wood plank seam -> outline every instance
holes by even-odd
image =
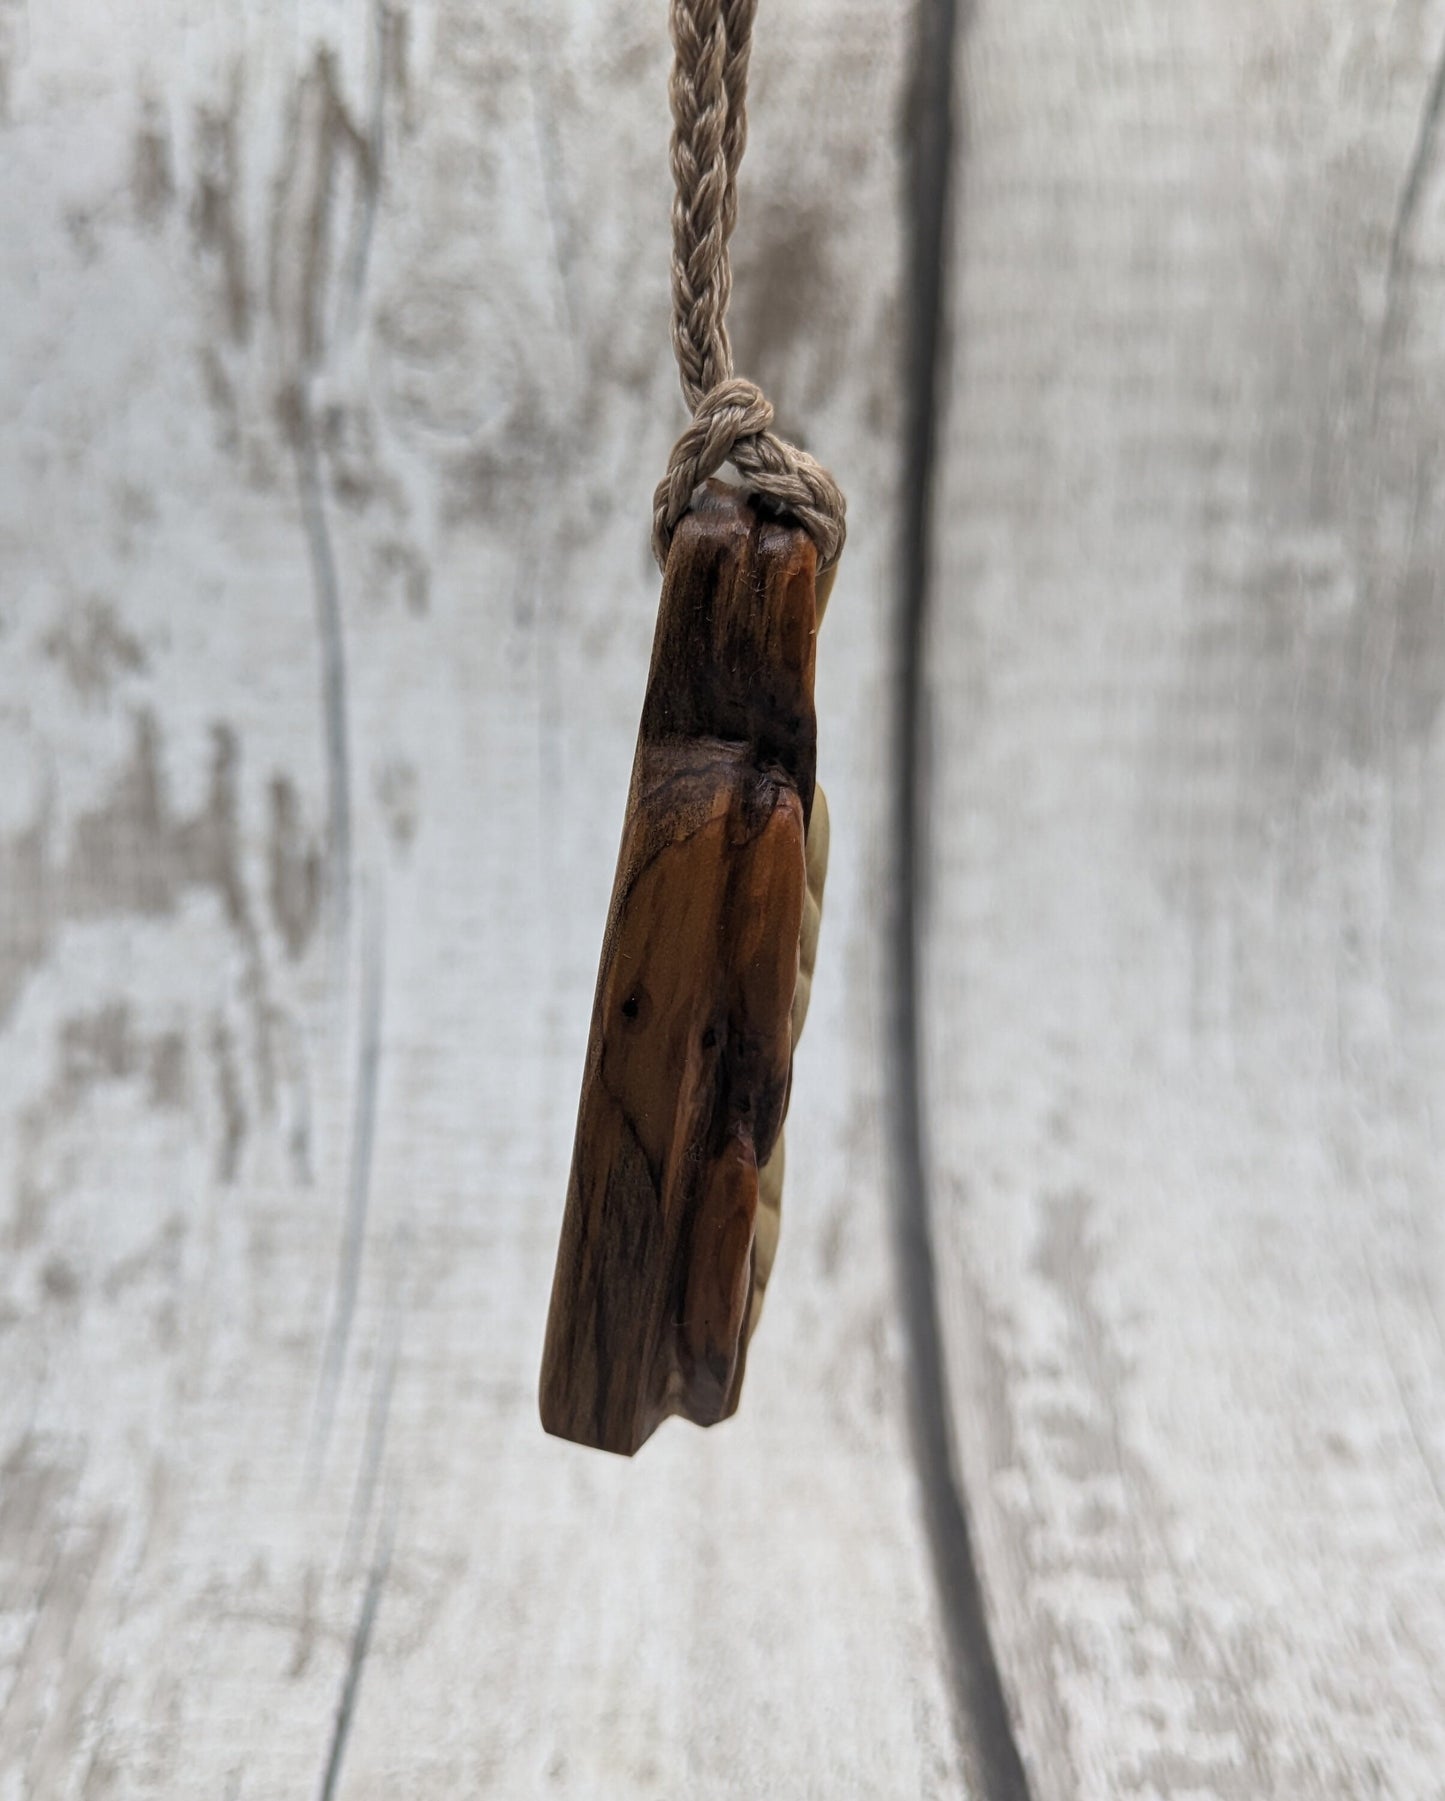
[[[898,687],[895,705],[895,867],[899,886],[893,921],[895,985],[892,1107],[896,1177],[895,1226],[902,1306],[909,1347],[910,1426],[950,1663],[955,1722],[963,1765],[987,1801],[1028,1801],[1029,1791],[990,1636],[953,1446],[938,1310],[920,1065],[919,881],[928,795],[922,654],[930,586],[931,499],[938,428],[950,175],[954,151],[952,69],[959,32],[957,0],[918,0],[914,73],[914,131],[905,208],[908,260],[903,496],[901,514]]]

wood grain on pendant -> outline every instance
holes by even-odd
[[[541,1420],[549,1433],[629,1455],[672,1413],[709,1426],[736,1410],[748,1343],[776,1246],[782,1174],[782,1124],[788,1101],[793,1050],[810,987],[826,861],[826,808],[815,786],[814,654],[820,605],[814,544],[800,528],[764,517],[734,490],[709,482],[678,527],[668,559],[616,876],[602,951],[541,1374]]]

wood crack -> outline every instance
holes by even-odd
[[[900,555],[902,587],[895,729],[897,902],[893,924],[895,989],[892,1112],[896,1177],[895,1229],[908,1357],[910,1426],[949,1660],[954,1717],[962,1763],[979,1801],[1028,1801],[1029,1791],[990,1636],[968,1521],[957,1475],[938,1306],[922,1080],[920,930],[927,799],[926,692],[923,665],[931,576],[932,499],[939,419],[951,165],[953,155],[952,64],[960,33],[957,0],[919,0],[913,92],[907,112],[910,151],[904,207],[908,234],[904,460]]]
[[[1391,232],[1386,277],[1386,302],[1381,334],[1381,350],[1383,355],[1395,346],[1400,329],[1401,287],[1406,249],[1419,208],[1425,181],[1433,161],[1442,112],[1445,108],[1445,42],[1442,42],[1435,64],[1430,86],[1419,120],[1412,154],[1400,192]]]
[[[318,1801],[334,1801],[350,1735],[354,1722],[363,1671],[370,1648],[376,1617],[389,1569],[394,1542],[396,1522],[394,1506],[386,1516],[351,1640],[349,1653]]]
[[[345,1540],[344,1563],[349,1565],[353,1557],[358,1557],[370,1523],[384,1455],[391,1406],[400,1355],[402,1323],[400,1291],[403,1260],[408,1253],[412,1235],[400,1229],[393,1236],[387,1276],[387,1293],[383,1313],[383,1325],[375,1356],[371,1399]]]
[[[299,503],[312,571],[321,659],[323,721],[326,749],[331,884],[343,933],[349,910],[351,839],[350,771],[346,667],[339,587],[333,545],[325,507],[323,479],[309,397],[303,392],[297,396],[293,429]]]
[[[332,1316],[324,1352],[318,1392],[312,1455],[313,1469],[318,1465],[330,1433],[356,1305],[370,1194],[378,1094],[385,969],[384,904],[379,894],[368,914],[362,952],[360,1037],[345,1217]]]
[[[338,98],[337,106],[346,127],[351,129],[359,167],[354,201],[351,240],[340,286],[339,331],[359,322],[380,198],[386,141],[385,103],[390,61],[387,7],[384,0],[374,0],[371,17],[373,63],[364,136],[353,126]]]

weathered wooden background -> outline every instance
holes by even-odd
[[[631,1465],[544,1439],[533,1395],[595,965],[656,598],[648,499],[681,416],[666,339],[665,9],[660,1],[303,0],[246,7],[0,0],[0,1801],[82,1797],[955,1797],[986,1801],[943,1556],[908,1428],[911,1342],[893,1250],[894,740],[901,592],[910,149],[919,127],[912,6],[762,4],[733,313],[738,354],[850,492],[850,546],[819,650],[821,763],[835,825],[822,958],[795,1084],[783,1244],[739,1419],[709,1435],[671,1426]],[[1445,1796],[1445,592],[1445,0],[974,0],[959,16],[922,737],[927,833],[919,886],[925,1161],[955,1469],[1019,1754],[1036,1799]]]

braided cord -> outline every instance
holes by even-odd
[[[672,448],[667,472],[654,497],[653,550],[664,568],[673,532],[699,485],[729,460],[751,488],[794,517],[817,542],[821,569],[831,567],[841,554],[845,533],[845,499],[830,474],[808,454],[773,434],[773,407],[756,384],[735,375],[725,319],[732,286],[729,244],[738,214],[737,174],[746,143],[746,89],[756,0],[671,0],[670,19],[675,58],[669,89],[674,128],[670,151],[673,177],[672,336],[683,392],[694,417]]]

